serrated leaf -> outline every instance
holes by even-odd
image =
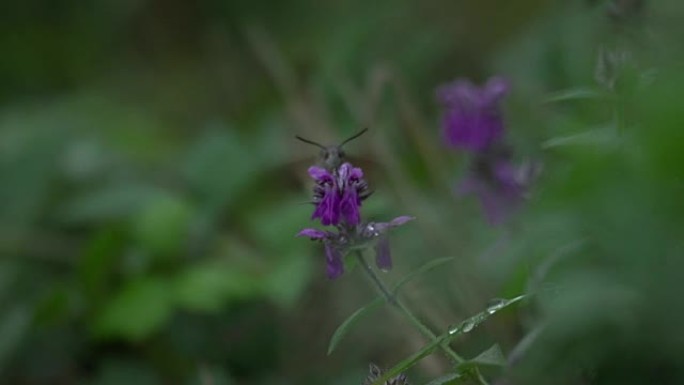
[[[604,94],[597,90],[592,88],[576,88],[554,92],[542,99],[542,103],[554,103],[558,102],[578,100],[589,99],[596,99],[600,98],[604,96]]]
[[[357,323],[359,319],[378,307],[384,302],[384,298],[378,296],[376,299],[363,307],[357,310],[351,315],[336,329],[331,338],[327,353],[329,356],[334,350],[342,339],[348,332],[353,325]]]

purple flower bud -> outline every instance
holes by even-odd
[[[445,108],[442,120],[443,124],[444,138],[449,145],[474,152],[481,152],[500,140],[504,132],[504,127],[499,104],[501,99],[508,91],[509,86],[507,81],[499,77],[493,77],[482,87],[478,87],[467,80],[458,80],[438,88],[437,97]]]
[[[325,248],[327,268],[327,275],[329,279],[334,279],[342,275],[344,271],[343,259],[342,252],[329,242],[325,242]]]

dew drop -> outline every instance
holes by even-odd
[[[476,324],[473,320],[469,319],[465,321],[462,324],[461,328],[464,333],[467,333],[473,330]]]
[[[453,325],[449,327],[448,332],[449,335],[453,335],[457,333],[460,330],[459,325]]]
[[[493,314],[504,307],[506,305],[506,301],[502,299],[493,299],[489,302],[486,310],[489,315]]]

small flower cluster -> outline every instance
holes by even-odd
[[[376,253],[376,265],[383,270],[389,270],[392,266],[392,260],[389,247],[388,230],[393,227],[399,226],[414,218],[404,216],[398,217],[391,221],[378,223],[373,222],[363,223],[361,216],[361,203],[371,195],[369,188],[361,168],[355,167],[345,161],[337,168],[328,169],[317,166],[310,167],[308,171],[315,183],[312,202],[316,205],[311,219],[317,219],[325,226],[332,226],[332,230],[322,230],[311,228],[306,228],[299,232],[296,236],[304,236],[323,243],[325,250],[328,277],[332,279],[339,277],[344,271],[343,256],[351,250],[359,250],[374,245]]]
[[[383,372],[377,365],[370,363],[370,371],[369,375],[364,382],[363,385],[370,385],[382,376]],[[410,385],[405,374],[401,374],[385,382],[384,385]]]
[[[512,153],[504,140],[505,128],[500,103],[509,90],[508,82],[499,77],[493,77],[484,86],[479,87],[466,80],[459,80],[441,87],[437,90],[437,97],[445,109],[442,121],[444,139],[449,146],[465,150],[472,155],[471,167],[468,174],[457,189],[460,194],[475,194],[478,198],[489,223],[495,226],[505,221],[518,206],[523,199],[530,181],[537,170],[536,165],[528,164],[521,167],[513,164]]]

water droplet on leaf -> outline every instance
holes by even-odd
[[[476,324],[473,320],[469,319],[462,323],[462,327],[461,328],[464,333],[467,333],[473,330],[476,325]]]
[[[489,302],[486,310],[489,315],[493,314],[504,307],[505,307],[506,303],[506,301],[502,299],[493,299]]]

